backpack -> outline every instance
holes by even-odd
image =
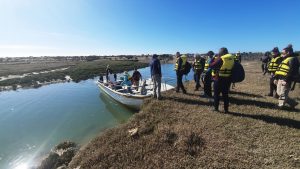
[[[231,82],[234,83],[242,82],[245,78],[245,72],[243,67],[240,63],[236,61],[235,63],[234,61],[234,65],[232,69]]]
[[[188,75],[188,74],[190,71],[192,67],[192,65],[187,61],[186,60],[186,64],[184,68],[183,73],[184,75]]]
[[[261,59],[263,63],[268,63],[270,59],[269,56],[263,56]]]

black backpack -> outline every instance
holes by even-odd
[[[192,66],[187,60],[183,71],[184,76],[185,75],[189,75],[188,74],[190,71],[192,67]]]
[[[263,56],[261,59],[263,63],[268,63],[270,59],[269,56]]]
[[[245,72],[243,67],[239,62],[235,61],[234,64],[232,71],[231,80],[232,83],[236,83],[241,82],[245,79]]]

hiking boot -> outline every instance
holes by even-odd
[[[162,100],[162,97],[160,96],[156,98],[158,99],[156,100]]]
[[[187,93],[184,89],[183,94],[187,94]]]
[[[294,102],[290,104],[291,109],[295,109],[295,107],[300,103],[296,102]]]
[[[200,89],[197,88],[195,89],[194,90],[194,91],[198,91]]]
[[[277,99],[279,98],[279,95],[276,93],[273,97]]]
[[[274,94],[270,93],[265,96],[268,96],[273,97],[273,95]]]

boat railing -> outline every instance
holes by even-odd
[[[168,77],[163,77],[161,83],[164,87],[166,89],[167,89],[167,85],[170,85],[174,83],[175,85],[176,81],[176,78]],[[153,87],[149,89],[153,90],[154,84],[151,78],[149,78],[150,84],[148,84],[146,85]],[[139,87],[141,87],[140,85]]]

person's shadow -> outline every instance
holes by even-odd
[[[234,112],[223,113],[226,114],[227,114],[240,117],[245,117],[254,119],[263,121],[267,123],[280,125],[281,126],[286,126],[291,128],[300,129],[300,121],[286,118],[281,117],[277,117],[266,115],[261,115],[263,114],[257,115],[251,114],[247,114],[235,112]]]

